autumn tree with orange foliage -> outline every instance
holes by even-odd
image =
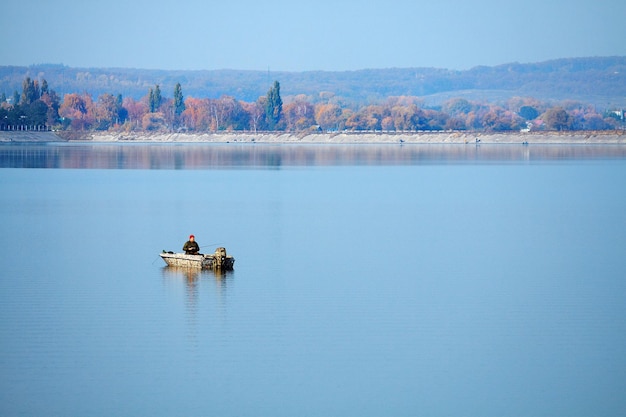
[[[327,131],[334,131],[343,130],[346,118],[343,117],[344,113],[342,109],[339,105],[332,103],[324,104],[316,106],[315,113],[315,119],[322,130]]]
[[[250,130],[256,133],[259,130],[263,130],[265,127],[264,119],[265,117],[265,105],[264,101],[265,97],[261,97],[255,102],[250,103],[246,102],[241,103],[243,109],[248,115],[248,125]]]
[[[127,118],[125,124],[125,130],[132,130],[139,129],[144,115],[148,112],[148,108],[145,102],[136,100],[128,97],[123,99],[123,107],[127,112]]]
[[[285,127],[287,131],[303,131],[309,129],[316,124],[315,119],[315,109],[313,105],[307,101],[305,96],[301,95],[296,97],[293,101],[283,106],[283,115],[285,123]]]
[[[139,100],[106,93],[99,96],[95,103],[89,94],[66,93],[62,101],[44,82],[40,84],[34,80],[25,79],[22,95],[15,93],[17,104],[2,103],[0,110],[4,123],[21,123],[25,120],[58,125],[61,116],[61,126],[75,130],[110,129],[157,131],[177,131],[182,130],[199,132],[284,130],[292,132],[312,131],[381,131],[398,132],[451,130],[510,131],[527,128],[545,130],[614,129],[625,124],[621,113],[598,114],[593,107],[574,102],[565,102],[555,106],[532,98],[514,97],[503,103],[496,104],[459,98],[450,99],[439,106],[427,106],[420,97],[398,96],[360,106],[346,102],[331,92],[321,92],[316,96],[299,95],[287,97],[284,105],[280,96],[280,84],[276,81],[267,94],[252,102],[241,101],[231,96],[216,98],[183,98],[180,83],[176,84],[173,98],[161,97],[158,84]]]
[[[190,130],[201,131],[209,130],[210,124],[211,124],[209,103],[207,99],[200,99],[189,97],[185,101],[185,109],[181,115],[181,124]]]
[[[59,110],[59,115],[64,118],[71,120],[71,127],[75,130],[86,130],[92,127],[95,121],[93,100],[89,94],[66,94]]]

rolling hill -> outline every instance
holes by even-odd
[[[591,104],[603,108],[626,108],[626,57],[590,57],[561,59],[534,63],[512,63],[489,67],[482,66],[462,71],[433,68],[394,68],[336,72],[326,71],[282,72],[227,70],[179,71],[115,68],[75,68],[53,64],[32,65],[28,67],[0,66],[0,93],[4,92],[8,98],[16,91],[21,92],[23,78],[46,79],[51,89],[62,95],[66,93],[89,92],[94,98],[104,93],[120,94],[138,99],[146,95],[150,87],[159,84],[164,96],[171,97],[175,83],[180,82],[185,97],[214,98],[226,95],[245,101],[253,101],[266,94],[273,80],[281,82],[281,94],[287,102],[290,96],[304,94],[314,103],[332,98],[357,106],[383,100],[391,96],[419,96],[427,105],[436,106],[453,97],[496,102],[517,96],[558,101],[573,100]]]

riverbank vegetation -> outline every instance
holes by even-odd
[[[314,99],[304,94],[291,96],[283,102],[280,92],[281,84],[276,80],[266,94],[253,101],[245,101],[226,95],[216,98],[184,97],[182,85],[178,81],[170,95],[162,90],[159,84],[150,87],[144,96],[138,99],[113,93],[103,93],[94,98],[90,93],[66,93],[62,97],[53,90],[45,79],[38,80],[25,77],[20,94],[16,90],[11,97],[0,96],[0,130],[51,130],[137,132],[248,132],[271,131],[301,132],[370,131],[481,131],[485,132],[530,131],[605,130],[624,129],[624,111],[616,108],[597,110],[596,106],[575,101],[549,102],[530,97],[514,97],[498,103],[462,98],[450,98],[438,106],[426,105],[422,98],[408,95],[392,96],[367,104],[349,103],[329,92],[320,92]]]

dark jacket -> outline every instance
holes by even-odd
[[[200,248],[199,247],[198,243],[195,241],[188,241],[184,244],[183,249],[186,254],[196,254],[198,253]]]

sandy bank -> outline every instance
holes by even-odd
[[[64,132],[57,134],[53,132],[0,132],[0,142],[49,142],[53,141],[90,142],[138,142],[161,143],[173,142],[180,143],[238,143],[315,144],[345,144],[428,143],[438,144],[453,143],[469,143],[498,144],[525,143],[532,144],[626,144],[626,132],[613,132],[541,132],[519,133],[433,132],[399,133],[318,133],[314,134],[266,133],[148,133],[89,132],[79,135],[69,135]]]
[[[609,144],[626,143],[626,132],[574,132],[560,133],[556,132],[518,133],[489,133],[438,132],[434,133],[427,132],[409,133],[318,133],[314,134],[246,133],[206,133],[200,134],[178,133],[155,133],[151,134],[137,133],[120,134],[104,132],[91,134],[84,139],[96,142],[185,142],[236,143],[333,144],[358,144],[407,143],[474,143],[478,140],[482,143],[512,143],[561,144]]]

